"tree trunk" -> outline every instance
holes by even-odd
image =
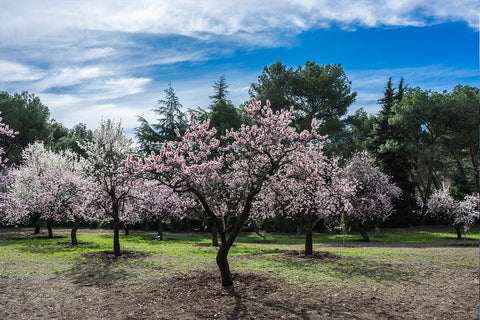
[[[305,244],[305,255],[308,256],[313,254],[313,245],[312,234],[313,232],[311,228],[308,228],[307,230]]]
[[[41,228],[39,223],[38,220],[35,224],[34,234],[36,235],[40,234],[40,230]]]
[[[119,239],[119,232],[120,226],[119,215],[119,211],[118,204],[114,201],[112,201],[112,215],[113,219],[114,237],[114,253],[116,257],[121,256],[120,244]]]
[[[359,229],[360,234],[362,235],[363,241],[368,242],[369,242],[369,237],[364,226],[360,226]]]
[[[47,220],[47,225],[46,225],[48,232],[48,236],[49,238],[53,238],[53,232],[52,227],[53,221],[50,219]]]
[[[476,188],[477,192],[480,192],[480,180],[479,182],[480,177],[478,160],[476,158],[478,155],[477,151],[476,153],[475,150],[474,145],[471,141],[469,145],[469,146],[472,164],[475,172],[475,180]]]
[[[75,218],[73,229],[72,227],[71,234],[71,244],[73,245],[77,245],[78,243],[76,234],[79,227],[79,221],[76,219]]]
[[[163,223],[160,219],[160,221],[158,221],[157,231],[158,235],[158,239],[161,241],[163,241]]]
[[[228,252],[230,248],[223,243],[222,243],[219,248],[216,258],[217,265],[219,268],[221,275],[222,282],[222,286],[225,287],[232,286],[233,284],[232,276],[229,268],[228,259],[227,261]]]
[[[41,230],[39,215],[38,216],[35,212],[33,215],[33,224],[35,228],[34,229],[34,234],[36,235],[40,234],[40,228]]]
[[[129,236],[130,234],[128,225],[125,225],[125,236]]]
[[[460,240],[462,237],[461,227],[454,227],[456,231],[457,235],[457,239]]]
[[[212,228],[212,246],[218,247],[219,245],[218,241],[217,232],[218,229],[215,223],[213,223]]]

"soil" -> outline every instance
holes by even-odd
[[[86,258],[92,259],[109,260],[121,259],[125,260],[140,259],[150,256],[150,253],[146,252],[138,251],[122,250],[121,252],[121,256],[115,256],[115,255],[114,251],[110,251],[106,250],[108,251],[100,251],[83,253],[82,256]]]
[[[172,272],[166,263],[160,262],[158,270],[153,270],[151,260],[162,260],[164,255],[152,255],[147,252],[123,250],[122,256],[115,258],[113,251],[102,251],[83,253],[69,269],[51,272],[36,272],[34,261],[30,274],[13,278],[0,268],[0,319],[10,320],[25,319],[117,319],[121,320],[154,319],[177,319],[181,320],[200,319],[367,319],[409,320],[420,319],[467,320],[478,319],[479,283],[479,270],[458,260],[462,257],[470,259],[472,248],[413,248],[414,252],[441,253],[436,256],[427,254],[434,262],[425,263],[415,258],[415,253],[398,251],[398,260],[379,260],[374,263],[330,252],[315,250],[312,256],[306,257],[301,250],[269,250],[230,258],[233,264],[241,260],[259,258],[270,253],[283,253],[275,256],[285,264],[298,262],[299,268],[310,268],[315,265],[334,264],[339,274],[344,270],[352,270],[348,280],[327,278],[313,281],[307,278],[291,281],[295,274],[285,277],[267,269],[257,273],[243,271],[240,266],[232,267],[234,285],[227,288],[222,287],[218,270],[214,263],[203,265],[201,271]],[[364,261],[364,267],[351,269],[351,264]],[[459,250],[469,251],[464,255],[453,255]],[[356,247],[365,250],[371,247]],[[85,264],[85,258],[92,261]]]
[[[338,259],[341,257],[340,256],[331,252],[313,251],[312,255],[305,255],[305,251],[304,250],[300,251],[294,250],[288,250],[286,251],[285,252],[285,256],[290,257],[298,258],[315,259]]]

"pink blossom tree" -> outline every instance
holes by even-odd
[[[8,187],[13,181],[12,175],[8,173],[5,169],[5,165],[8,161],[8,150],[6,150],[2,147],[0,147],[0,223],[5,216],[5,212],[6,200],[5,195]],[[10,129],[8,125],[2,122],[3,117],[0,117],[0,137],[7,141],[12,139],[20,132],[15,132],[11,129]]]
[[[428,212],[434,216],[438,217],[447,221],[453,226],[457,234],[457,239],[461,239],[462,228],[466,239],[466,235],[469,230],[479,219],[479,199],[478,195],[466,195],[463,200],[455,200],[450,194],[449,186],[444,185],[442,189],[437,190],[430,198],[427,203]]]
[[[348,197],[351,207],[344,215],[345,221],[351,227],[359,231],[364,241],[369,241],[367,229],[378,225],[387,219],[394,209],[392,202],[393,198],[399,198],[402,190],[389,181],[389,177],[380,171],[374,164],[374,159],[365,152],[361,152],[353,156],[344,169],[344,175],[350,185],[354,187],[353,192],[349,193]]]
[[[323,143],[318,143],[300,152],[295,152],[293,161],[280,170],[280,174],[269,180],[265,187],[259,195],[259,199],[254,204],[254,210],[261,215],[273,215],[281,213],[304,224],[306,228],[305,255],[313,255],[313,230],[318,223],[322,221],[334,224],[340,212],[350,209],[345,195],[352,190],[340,175],[341,171],[335,159],[330,159],[323,154]]]
[[[57,158],[54,153],[46,149],[43,144],[37,142],[26,147],[22,153],[23,164],[17,168],[11,169],[10,173],[15,181],[8,187],[6,197],[6,221],[11,224],[17,224],[29,222],[34,225],[35,229],[34,234],[40,234],[40,222],[43,218],[44,213],[48,210],[50,204],[54,198],[49,189],[50,186],[44,182],[45,177],[49,170],[51,165],[56,165]],[[49,223],[49,235],[52,236],[51,227]]]
[[[3,139],[14,140],[12,139],[16,137],[14,136],[19,134],[19,132],[15,132],[11,129],[10,129],[8,125],[2,122],[3,118],[1,116],[0,118],[0,135]],[[8,157],[9,149],[8,147],[6,151],[3,147],[0,147],[0,169],[3,168],[8,161]],[[10,149],[11,147],[11,142],[10,144]]]
[[[322,139],[312,132],[297,133],[292,124],[292,110],[273,113],[269,103],[262,107],[261,102],[252,98],[252,103],[245,107],[245,116],[250,125],[242,125],[240,129],[226,132],[222,139],[226,141],[226,147],[219,147],[220,141],[215,138],[216,128],[209,128],[209,122],[197,123],[192,115],[190,128],[182,135],[177,132],[180,141],[172,141],[163,146],[158,156],[153,154],[144,160],[136,160],[131,156],[125,163],[126,168],[168,186],[176,192],[191,194],[200,202],[206,213],[217,227],[221,242],[216,259],[220,272],[223,286],[229,286],[233,284],[227,257],[230,249],[242,227],[251,214],[252,205],[267,180],[272,179],[282,167],[292,162],[293,154],[307,147],[313,139]],[[313,121],[313,127],[317,126],[319,122]]]
[[[133,192],[133,203],[142,218],[157,224],[157,228],[159,240],[163,240],[163,223],[170,219],[182,219],[190,208],[195,207],[195,201],[186,194],[180,194],[175,192],[170,188],[156,181],[148,180],[137,185]]]
[[[102,120],[99,127],[94,133],[94,141],[86,143],[80,146],[87,152],[86,167],[86,173],[91,176],[96,184],[96,192],[90,194],[88,201],[90,206],[95,207],[113,220],[114,237],[113,242],[114,252],[115,256],[121,256],[119,233],[122,211],[125,207],[126,203],[131,196],[131,192],[136,182],[125,171],[122,161],[129,155],[135,153],[132,141],[124,135],[122,127],[120,123],[117,124],[110,120]],[[136,211],[126,211],[132,214],[136,214]]]
[[[7,189],[7,209],[9,213],[7,217],[10,222],[16,224],[30,220],[35,224],[36,234],[39,230],[39,220],[46,220],[49,236],[53,237],[52,226],[53,221],[71,221],[75,223],[71,233],[72,244],[77,244],[76,231],[81,220],[90,219],[89,213],[84,206],[84,199],[88,189],[92,186],[91,182],[83,173],[83,167],[78,156],[69,151],[57,153],[45,148],[42,143],[35,143],[25,148],[22,154],[23,164],[17,168],[10,171],[14,181]]]

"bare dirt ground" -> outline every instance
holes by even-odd
[[[335,271],[353,270],[351,274],[336,282],[315,274],[305,280],[297,278],[296,282],[271,269],[260,272],[243,271],[240,267],[232,268],[234,284],[231,288],[222,288],[216,266],[212,263],[205,265],[201,271],[171,272],[162,259],[168,259],[162,255],[138,251],[124,251],[121,257],[115,258],[112,251],[91,252],[79,254],[74,264],[65,271],[55,272],[31,270],[31,275],[14,278],[0,265],[0,319],[16,320],[21,319],[201,319],[389,319],[471,320],[479,318],[479,270],[470,263],[462,263],[462,259],[472,258],[476,249],[469,247],[458,247],[414,248],[412,252],[401,249],[402,258],[390,260],[389,248],[385,249],[386,260],[379,260],[361,267],[351,267],[352,262],[359,263],[361,258],[319,250],[317,246],[313,256],[306,258],[300,250],[282,250],[275,258],[283,264],[294,263],[301,268],[311,268],[317,264],[331,264]],[[261,259],[270,252],[264,251],[230,258],[234,263],[246,259]],[[150,261],[156,261],[159,266],[158,272],[152,271]],[[354,246],[354,250],[368,250],[372,247]],[[420,260],[416,256],[424,256],[432,261]],[[35,268],[35,260],[30,265]]]
[[[465,274],[465,270],[458,270],[458,274],[451,274],[452,278],[459,281],[447,281],[432,273],[428,278],[422,273],[409,280],[410,286],[401,281],[364,288],[351,287],[334,290],[315,286],[295,286],[273,275],[262,275],[251,273],[234,273],[234,286],[230,288],[221,287],[217,270],[185,273],[171,277],[162,277],[136,282],[134,277],[117,274],[112,279],[102,279],[96,276],[96,269],[87,269],[47,278],[35,278],[26,280],[0,279],[0,318],[5,319],[433,319],[478,319],[478,271]],[[114,258],[112,253],[90,253],[89,258],[102,258],[107,264]],[[121,259],[142,259],[148,253],[125,252]],[[328,253],[316,253],[312,259],[339,258]],[[306,259],[300,254],[289,250],[285,255],[299,259]],[[465,280],[470,281],[466,287]]]

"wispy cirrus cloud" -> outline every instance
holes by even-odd
[[[478,16],[479,4],[477,0],[438,1],[416,0],[267,0],[263,1],[253,0],[184,0],[170,1],[136,0],[97,0],[75,1],[50,0],[40,1],[19,0],[2,2],[0,14],[0,90],[15,92],[27,90],[39,95],[57,119],[68,126],[81,121],[95,127],[100,116],[133,117],[123,123],[130,131],[135,125],[137,115],[148,116],[170,80],[185,107],[208,106],[212,82],[225,72],[231,89],[231,98],[237,106],[248,98],[248,87],[260,73],[262,65],[236,71],[230,60],[239,51],[251,51],[282,47],[292,48],[296,45],[297,35],[307,31],[332,28],[352,31],[359,28],[383,28],[411,26],[426,26],[450,22],[464,22],[473,30],[478,30]],[[447,77],[476,77],[464,74],[469,70],[450,68],[448,76],[440,65],[430,69],[346,70],[353,83],[353,89],[359,93],[356,106],[365,106],[373,114],[377,108],[376,103],[389,76],[399,79],[402,75],[409,84],[415,79],[415,85],[431,85],[432,90],[450,82]],[[223,66],[212,71],[210,67],[218,59],[224,59]],[[283,59],[273,55],[265,64]],[[431,82],[428,77],[436,77]],[[251,59],[247,53],[244,58]]]
[[[193,0],[161,1],[139,0],[134,2],[113,0],[72,2],[68,1],[51,0],[42,2],[30,1],[16,1],[5,4],[2,9],[4,13],[0,15],[3,25],[1,34],[8,33],[13,30],[27,33],[43,33],[47,34],[77,30],[112,31],[118,32],[138,33],[173,34],[190,36],[221,35],[231,35],[242,32],[255,33],[271,30],[291,30],[295,32],[312,28],[327,27],[334,23],[348,27],[354,25],[371,27],[376,26],[414,26],[451,21],[465,21],[474,28],[478,28],[478,0],[459,0],[455,1],[441,0],[434,1],[418,0],[389,1],[367,0],[340,0],[336,1],[320,0],[289,0],[263,1],[249,0],[237,1]]]
[[[0,60],[0,82],[32,81],[40,79],[44,76],[45,73],[38,69],[30,66],[15,62]]]

